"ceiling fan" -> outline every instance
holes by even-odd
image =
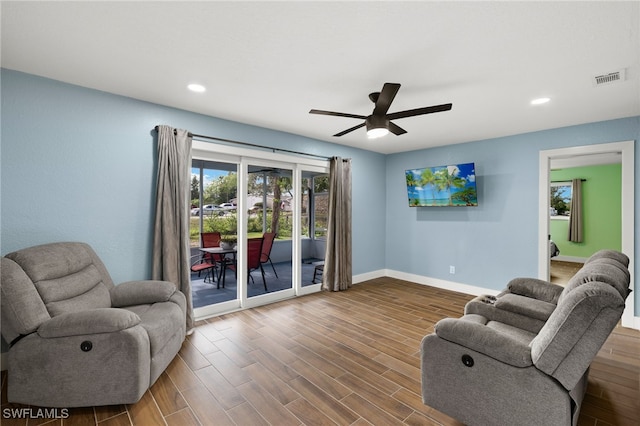
[[[387,112],[401,85],[396,83],[385,83],[381,92],[374,92],[369,94],[369,98],[375,105],[372,115],[366,116],[353,114],[311,109],[308,113],[362,119],[366,120],[355,126],[338,133],[332,136],[339,137],[365,126],[367,129],[367,134],[369,138],[375,138],[384,136],[390,132],[396,135],[400,135],[407,132],[403,129],[390,121],[391,120],[451,110],[452,106],[451,103],[402,111],[389,114]]]

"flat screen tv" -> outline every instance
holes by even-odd
[[[475,167],[474,163],[460,164],[405,170],[409,207],[435,206],[444,207],[473,206],[478,206],[477,197]]]

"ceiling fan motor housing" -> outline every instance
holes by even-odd
[[[389,119],[385,116],[370,115],[365,119],[367,131],[377,128],[382,128],[389,129]]]

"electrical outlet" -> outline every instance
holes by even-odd
[[[455,274],[455,266],[451,265],[450,264],[449,270],[450,274]]]

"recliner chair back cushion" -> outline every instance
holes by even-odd
[[[595,253],[588,258],[585,264],[588,264],[595,260],[601,259],[605,258],[615,260],[621,263],[625,267],[623,268],[628,268],[629,264],[629,258],[623,253],[613,250],[608,249],[604,249]]]
[[[599,258],[591,261],[587,264],[585,266],[596,268],[600,268],[600,266],[605,265],[613,266],[618,270],[617,275],[619,277],[624,277],[622,281],[630,281],[630,273],[627,267],[622,263],[617,260],[610,258]]]
[[[556,308],[538,334],[530,343],[532,359],[537,368],[557,379],[567,390],[571,390],[579,381],[619,320],[625,307],[624,300],[616,289],[608,283],[596,282],[587,282],[578,286],[566,294],[559,302]]]
[[[43,302],[31,281],[19,265],[9,259],[2,257],[1,262],[0,299],[0,309],[2,324],[2,334],[9,343],[21,335],[26,335],[36,331],[40,325],[51,318]]]
[[[36,289],[51,316],[89,309],[112,307],[109,291],[114,285],[106,269],[91,247],[83,243],[55,243],[32,247],[5,255],[21,267]]]
[[[558,298],[558,305],[571,292],[585,283],[594,282],[600,282],[608,284],[617,290],[624,300],[630,291],[629,289],[630,277],[629,272],[617,261],[609,259],[600,259],[596,261],[585,265],[571,278]]]

